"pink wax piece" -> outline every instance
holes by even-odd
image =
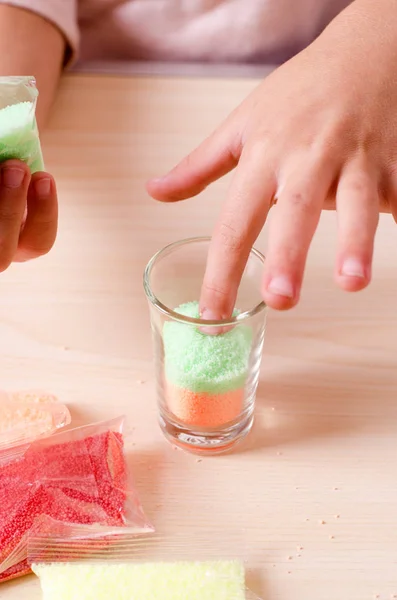
[[[32,391],[25,391],[10,393],[0,391],[0,464],[13,458],[18,452],[17,448],[24,444],[30,443],[42,436],[49,435],[71,423],[71,418],[68,408],[57,401],[56,397],[44,392]]]

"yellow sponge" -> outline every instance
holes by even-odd
[[[237,561],[218,561],[214,562],[141,563],[125,563],[119,564],[105,563],[68,563],[36,564],[32,566],[33,571],[40,577],[44,600],[245,600],[245,577],[243,565]]]

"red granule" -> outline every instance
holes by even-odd
[[[59,444],[52,443],[46,444],[47,440],[33,443],[21,459],[5,466],[0,471],[0,565],[18,547],[26,545],[28,533],[37,518],[44,515],[61,522],[79,524],[96,524],[108,526],[123,526],[125,522],[125,514],[127,473],[123,449],[123,440],[120,433],[108,432]],[[26,574],[30,571],[25,558],[16,564],[7,565],[7,569],[0,573],[0,582]]]
[[[27,559],[15,565],[4,572],[0,576],[0,584],[29,574],[31,570],[29,565]]]

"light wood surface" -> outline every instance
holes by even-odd
[[[146,196],[143,185],[147,177],[164,172],[206,135],[256,84],[248,80],[131,79],[77,76],[65,79],[44,143],[48,169],[57,177],[61,204],[59,240],[52,254],[40,261],[14,266],[1,276],[0,319],[0,385],[5,388],[44,387],[70,404],[75,424],[127,414],[134,435],[131,459],[143,504],[160,532],[187,531],[194,547],[194,536],[202,527],[213,530],[207,544],[219,549],[219,556],[236,553],[246,560],[249,571],[248,582],[264,600],[343,600],[390,599],[397,591],[397,229],[389,217],[382,218],[379,229],[373,283],[368,291],[352,296],[336,290],[332,278],[336,228],[334,213],[324,214],[311,252],[301,306],[289,314],[270,313],[254,432],[234,455],[201,460],[170,447],[157,428],[149,320],[141,282],[144,264],[157,249],[178,238],[209,233],[228,185],[227,178],[196,199],[176,206],[158,205]],[[39,583],[31,577],[0,586],[0,600],[39,600]],[[265,231],[257,246],[265,249]]]

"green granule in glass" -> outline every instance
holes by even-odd
[[[225,393],[243,387],[246,379],[252,342],[252,332],[250,327],[240,324],[223,334],[217,335],[209,335],[201,332],[198,326],[174,321],[169,321],[164,324],[163,334],[165,361],[165,371],[166,379],[171,383],[179,387],[188,389],[194,392]],[[191,302],[177,307],[174,312],[193,318],[199,318],[199,302]]]

